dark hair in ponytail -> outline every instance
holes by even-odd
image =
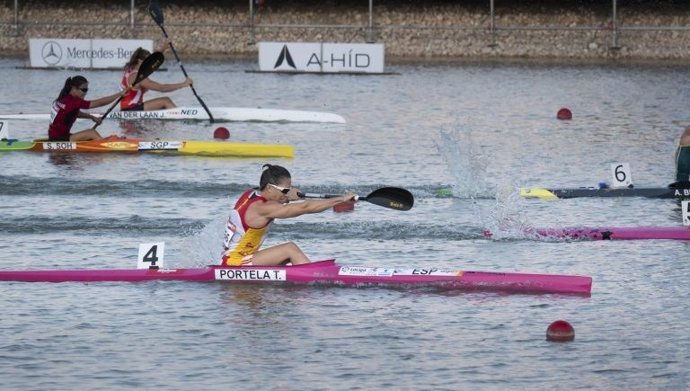
[[[76,76],[67,78],[62,89],[59,94],[58,98],[55,100],[57,101],[61,99],[65,96],[68,95],[73,87],[78,87],[89,82],[84,76],[78,75]]]
[[[130,58],[130,59],[125,65],[125,70],[129,70],[135,66],[138,60],[142,60],[142,61],[152,54],[147,50],[141,47],[140,47],[135,50]]]
[[[262,166],[263,170],[260,180],[260,190],[264,190],[269,183],[276,185],[284,179],[291,178],[291,176],[288,170],[281,166],[268,164],[265,164]]]

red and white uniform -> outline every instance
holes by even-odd
[[[245,216],[248,207],[255,202],[266,202],[267,200],[256,191],[251,189],[241,195],[231,212],[225,229],[222,258],[222,265],[227,266],[235,266],[251,264],[251,258],[260,248],[272,223],[272,221],[263,227],[257,228],[251,227],[246,223]]]
[[[49,126],[48,135],[50,140],[59,141],[69,141],[70,133],[72,127],[81,109],[90,109],[91,101],[86,100],[68,94],[53,103],[51,111],[51,121]]]
[[[144,100],[144,94],[148,90],[142,87],[138,87],[137,89],[132,89],[127,92],[123,97],[120,104],[120,110],[128,110],[134,108],[139,105],[143,104]],[[135,69],[129,69],[124,72],[121,82],[121,90],[126,90],[129,86],[129,80],[130,76],[135,75],[139,72]]]

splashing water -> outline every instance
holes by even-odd
[[[495,205],[481,207],[478,203],[474,203],[479,219],[486,228],[484,232],[485,237],[495,240],[508,239],[522,239],[534,237],[534,229],[526,222],[527,218],[520,212],[521,198],[516,190],[519,186],[514,183],[498,186],[494,191],[486,181],[486,171],[487,163],[473,139],[471,129],[463,132],[458,124],[454,130],[444,130],[440,132],[440,136],[436,143],[439,151],[448,163],[451,173],[456,182],[452,185],[453,196],[459,198],[486,198],[488,194],[495,193]]]
[[[484,169],[486,163],[478,148],[473,141],[471,130],[465,131],[460,130],[458,125],[454,127],[458,130],[443,130],[439,133],[439,137],[436,141],[437,148],[448,164],[451,173],[456,182],[452,186],[452,191],[454,196],[460,198],[475,198],[484,196],[491,193],[490,187],[485,181],[486,174]]]
[[[531,238],[535,236],[534,229],[526,222],[527,218],[522,213],[520,207],[522,200],[515,184],[498,187],[496,194],[496,203],[489,209],[481,211],[481,220],[486,228],[485,235],[495,240],[508,239],[520,239]]]
[[[200,266],[204,266],[214,264],[220,264],[220,257],[224,226],[227,219],[219,217],[205,225],[201,231],[191,236],[186,237],[179,241],[176,245],[180,247],[181,264],[187,267]]]

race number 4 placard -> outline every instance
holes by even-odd
[[[146,243],[140,244],[137,263],[137,269],[162,269],[164,264],[164,254],[165,242],[158,242],[156,243]]]

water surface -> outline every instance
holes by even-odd
[[[553,389],[688,390],[690,268],[687,262],[688,243],[673,241],[588,242],[536,241],[520,236],[520,227],[681,225],[680,207],[675,201],[636,199],[521,200],[516,194],[519,186],[588,186],[609,179],[611,163],[629,162],[637,186],[661,186],[674,181],[673,154],[676,140],[687,122],[689,72],[683,68],[606,66],[442,65],[396,65],[387,69],[400,75],[379,76],[246,74],[256,64],[240,62],[186,63],[186,67],[208,106],[258,107],[336,112],[346,117],[348,124],[228,123],[233,141],[293,144],[297,151],[294,159],[247,159],[100,154],[65,156],[16,152],[0,154],[1,268],[133,268],[140,243],[164,241],[169,267],[191,267],[215,262],[222,238],[222,226],[235,197],[257,183],[263,162],[282,164],[292,172],[294,184],[308,192],[328,193],[352,190],[364,195],[381,186],[400,186],[414,192],[416,204],[410,212],[397,212],[361,202],[352,213],[326,212],[276,223],[267,244],[294,240],[314,259],[336,258],[340,263],[376,266],[439,266],[469,270],[510,271],[590,275],[595,279],[591,298],[550,295],[512,295],[373,288],[286,287],[172,282],[83,284],[1,283],[0,374],[5,390],[140,389],[458,390]],[[2,113],[46,112],[71,71],[20,70],[21,60],[0,60],[4,79],[0,103]],[[101,132],[175,139],[210,139],[217,124],[149,121],[136,124],[105,122]],[[113,93],[121,74],[113,71],[85,71],[92,98]],[[545,328],[556,319],[567,319],[576,329],[576,340],[565,345],[545,342]],[[13,121],[10,135],[24,140],[44,136],[48,125],[43,121]],[[172,62],[168,70],[153,77],[163,83],[183,80]],[[169,94],[180,105],[198,105],[189,90]],[[572,109],[573,121],[555,120],[560,107]],[[498,240],[484,240],[482,231],[499,230]]]

